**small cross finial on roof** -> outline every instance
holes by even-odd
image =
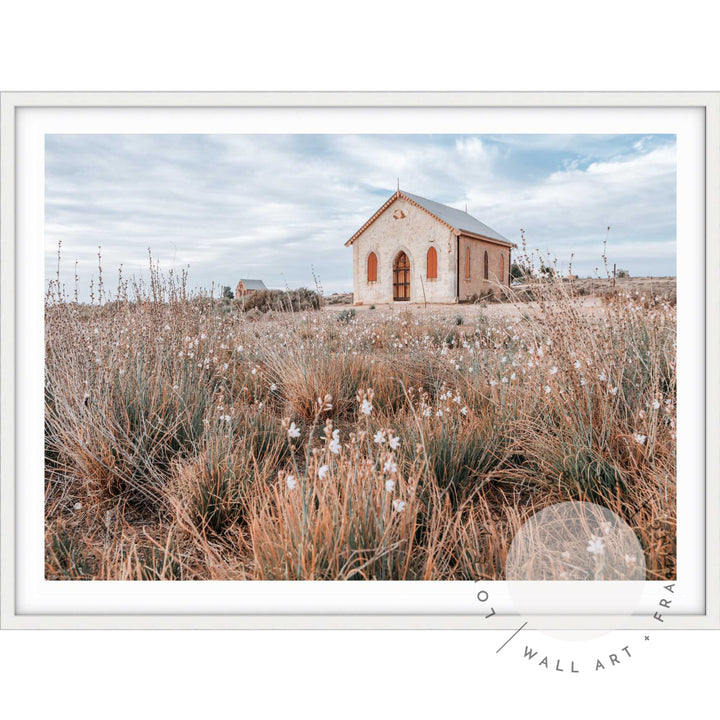
[[[399,178],[397,178],[397,190],[399,193],[400,189]]]
[[[465,211],[467,214],[468,209],[467,211],[467,201],[465,204]]]

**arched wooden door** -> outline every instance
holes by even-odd
[[[410,264],[409,259],[405,252],[401,251],[395,258],[393,265],[393,299],[396,301],[410,301]]]

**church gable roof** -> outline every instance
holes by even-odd
[[[259,279],[240,279],[239,282],[248,290],[263,290],[267,289],[263,281]]]
[[[509,245],[514,244],[499,233],[466,212],[451,207],[407,192],[398,190],[379,209],[344,245],[349,246],[383,213],[388,206],[397,199],[403,198],[418,206],[449,227],[457,233],[468,233]]]
[[[511,244],[509,240],[468,213],[431,200],[403,191],[402,194],[455,229],[502,242]]]

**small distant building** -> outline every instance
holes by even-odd
[[[240,279],[235,290],[235,296],[240,297],[248,295],[258,291],[266,290],[267,289],[263,281],[258,279]]]
[[[515,244],[468,213],[398,189],[345,244],[353,249],[354,304],[387,303],[405,301],[413,303],[453,303],[481,294],[499,291],[510,283],[511,251]]]

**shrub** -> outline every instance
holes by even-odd
[[[318,310],[322,304],[322,297],[318,292],[304,288],[290,291],[274,290],[268,289],[251,293],[238,299],[237,303],[241,310],[248,311],[255,309],[266,314],[270,310],[278,312],[294,312],[312,310]]]
[[[356,313],[355,309],[347,309],[340,312],[337,316],[337,322],[348,324],[356,318]]]

